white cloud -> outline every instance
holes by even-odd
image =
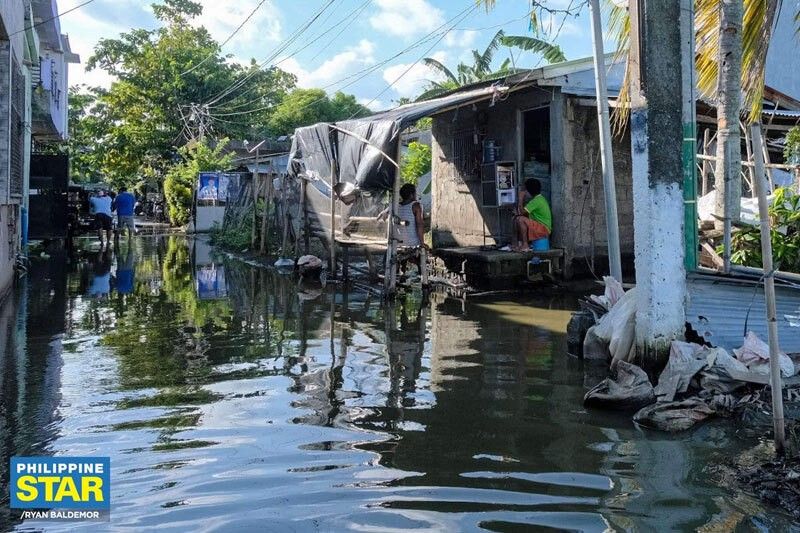
[[[575,23],[573,17],[562,15],[546,14],[541,19],[541,24],[544,35],[551,39],[555,39],[567,36],[580,36],[588,34],[588,29],[584,29],[580,27]]]
[[[280,12],[271,0],[262,5],[242,27],[225,47],[222,53],[236,53],[245,57],[239,57],[243,61],[249,60],[249,55],[247,51],[252,51],[256,45],[267,43],[276,43],[280,41],[282,28]],[[202,15],[193,21],[194,26],[205,26],[215,40],[221,43],[231,35],[253,10],[256,6],[256,2],[243,2],[239,0],[201,0],[203,11]]]
[[[373,111],[381,111],[387,109],[389,106],[380,100],[374,100],[371,98],[359,98],[358,103],[367,107]]]
[[[456,30],[448,33],[445,37],[444,42],[448,47],[461,48],[467,48],[472,47],[480,33],[474,30],[466,30],[460,31]]]
[[[315,69],[307,70],[294,58],[289,58],[278,62],[279,67],[298,76],[298,84],[303,87],[321,87],[333,83],[358,70],[375,62],[375,44],[363,38],[357,45],[350,47],[328,59]]]
[[[383,72],[383,79],[388,83],[395,83],[392,87],[395,92],[401,97],[414,97],[419,95],[430,81],[443,81],[443,76],[437,72],[427,67],[420,62],[411,66],[411,64],[397,64],[387,68]],[[432,57],[445,64],[448,55],[444,52],[436,52]],[[403,76],[398,80],[399,76]]]
[[[396,36],[409,37],[430,32],[439,27],[445,22],[442,10],[434,7],[425,0],[376,0],[375,2],[381,10],[370,18],[370,23],[373,28]]]

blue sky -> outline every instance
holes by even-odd
[[[502,28],[508,34],[530,34],[527,18],[528,0],[498,0],[496,8],[488,14],[483,8],[473,9],[474,0],[333,0],[332,4],[300,38],[273,62],[298,76],[300,86],[326,87],[330,93],[339,89],[352,94],[375,109],[388,107],[399,97],[417,95],[426,81],[436,76],[417,61],[424,56],[433,56],[452,68],[461,60],[469,61],[472,48],[483,50],[496,31]],[[264,60],[329,0],[267,0],[254,16],[223,49],[239,61]],[[69,34],[72,47],[86,61],[98,39],[112,37],[136,27],[152,28],[157,25],[148,0],[97,0],[65,16],[61,20],[62,31]],[[544,20],[544,29],[563,49],[569,60],[591,55],[590,27],[587,6],[574,0],[573,6],[581,5],[578,18],[555,15]],[[196,22],[205,26],[219,42],[223,42],[257,5],[259,0],[201,0],[205,14]],[[70,84],[109,85],[110,79],[102,72],[84,72],[83,65],[72,65],[70,72]],[[392,59],[364,77],[353,74],[386,61],[440,27],[454,29]],[[515,52],[516,66],[529,67],[541,65],[539,56],[526,52]],[[79,4],[82,0],[59,0],[59,11],[64,11]],[[549,0],[548,5],[557,10],[570,6],[570,0]],[[508,49],[502,49],[495,55],[497,64],[510,55]],[[329,29],[317,42],[300,51],[308,42]],[[341,26],[349,23],[337,38]]]

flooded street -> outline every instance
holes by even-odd
[[[0,311],[0,478],[5,485],[10,455],[110,456],[112,471],[111,524],[89,524],[89,528],[173,531],[384,531],[393,529],[510,531],[537,527],[587,531],[620,530],[731,530],[786,530],[793,526],[776,511],[721,485],[713,468],[759,442],[722,419],[676,437],[636,430],[628,415],[585,410],[583,392],[598,378],[566,354],[566,326],[577,297],[543,293],[521,300],[463,302],[435,295],[427,302],[418,294],[403,295],[389,310],[367,292],[301,287],[289,278],[214,255],[205,243],[172,237],[141,238],[108,254],[89,250],[37,260],[23,285]],[[88,524],[15,521],[5,500],[0,501],[0,529],[61,531],[84,529]]]

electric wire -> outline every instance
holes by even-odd
[[[454,21],[459,19],[457,23],[462,22],[465,18],[465,14],[474,11],[475,5],[466,8],[456,15],[429,33],[399,52],[371,66],[351,74],[322,87],[323,91],[348,80],[353,80],[348,83],[339,87],[339,90],[346,88],[356,83],[378,69],[410,51],[415,49],[439,37],[439,42],[443,36],[452,31],[452,28],[443,29]],[[222,113],[213,114],[211,118],[241,115],[260,112],[271,108],[269,106],[259,108],[240,112]],[[305,109],[327,98],[327,94],[324,98],[320,98],[306,104],[298,109],[298,111]]]
[[[343,22],[347,21],[338,34],[329,40],[310,61],[311,61],[323,52],[327,50],[333,43],[372,2],[374,0],[367,0],[352,10],[342,18],[302,47],[294,51],[271,66],[276,67],[315,43],[322,37],[334,29]],[[232,111],[260,103],[260,98],[256,98],[248,102],[241,103],[231,107],[227,107],[225,111]],[[241,98],[253,90],[256,86],[252,86],[236,96],[236,98]],[[211,108],[220,108],[222,104],[209,106]]]
[[[269,57],[259,64],[258,68],[254,68],[245,76],[239,80],[234,82],[214,96],[210,101],[205,103],[206,106],[210,106],[218,102],[223,98],[242,86],[250,79],[257,74],[261,72],[263,67],[271,62],[290,46],[337,0],[328,0],[319,10],[277,48]]]
[[[62,17],[65,15],[77,10],[95,1],[96,0],[86,0],[86,1],[76,6],[47,19],[37,22],[29,26],[15,32],[9,34],[9,38],[19,34]]]
[[[263,5],[268,0],[260,0],[256,6],[239,25],[218,47],[219,52],[223,49],[225,45],[229,43],[247,23]],[[218,53],[216,48],[215,50],[211,52],[202,60],[197,64],[180,74],[180,77],[192,72],[204,64]]]

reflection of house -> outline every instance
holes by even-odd
[[[0,291],[0,295],[8,287],[13,276],[14,262],[22,241],[26,236],[29,168],[32,139],[38,142],[60,141],[66,139],[67,133],[68,64],[79,60],[71,51],[67,37],[61,33],[58,15],[59,9],[55,0],[2,0],[0,4],[0,221]]]

